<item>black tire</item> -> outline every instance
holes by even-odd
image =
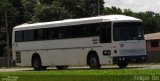
[[[91,55],[90,54],[89,58],[88,62],[89,60],[89,65],[91,69],[100,69],[101,65],[100,65],[98,57],[95,55]]]
[[[42,66],[42,70],[47,70],[47,66]]]
[[[40,58],[38,57],[34,57],[33,60],[33,66],[34,70],[43,70]]]
[[[65,70],[69,67],[67,66],[57,66],[55,67],[59,70]]]
[[[117,66],[118,64],[119,68],[126,68],[128,65],[128,63],[118,63]]]

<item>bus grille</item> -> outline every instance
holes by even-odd
[[[124,49],[119,51],[121,52],[119,53],[124,54],[145,54],[145,50],[143,49]]]
[[[21,63],[21,56],[20,52],[16,52],[16,63]]]

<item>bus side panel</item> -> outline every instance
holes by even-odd
[[[51,57],[49,53],[50,50],[35,50],[38,55],[39,53],[41,61],[43,67],[44,66],[51,66],[52,64],[51,59],[53,59],[52,55]]]
[[[21,66],[32,66],[31,62],[32,56],[34,53],[34,51],[21,51]]]
[[[67,60],[67,63],[65,64],[70,65],[86,65],[86,56],[87,52],[85,51],[89,51],[87,49],[83,48],[79,48],[77,49],[70,49],[66,50],[65,56]]]
[[[47,53],[41,54],[42,52],[40,54],[42,62],[42,65],[45,66],[54,66],[69,65],[73,66],[76,65],[86,65],[86,53],[84,53],[84,48],[82,51],[82,47],[81,49],[61,49],[49,50],[45,52]]]
[[[112,64],[111,56],[109,55],[103,55],[103,50],[111,50],[109,46],[107,44],[107,47],[103,47],[102,45],[102,47],[94,48],[93,51],[94,49],[97,53],[99,58],[99,61],[101,65],[108,64]]]
[[[46,59],[48,59],[51,61],[49,61],[48,64],[53,66],[58,65],[65,65],[66,61],[66,58],[64,56],[65,53],[63,51],[65,50],[56,49],[54,50],[48,50],[47,54],[49,55],[47,55],[48,57],[49,58],[45,57],[47,58],[45,59],[44,57],[44,62]]]

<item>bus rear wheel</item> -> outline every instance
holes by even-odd
[[[47,66],[42,66],[42,70],[47,70]]]
[[[100,69],[101,65],[100,64],[97,56],[95,55],[91,55],[89,58],[89,65],[91,69]]]
[[[67,66],[57,66],[55,67],[59,70],[65,70],[69,67]]]
[[[38,57],[34,57],[33,60],[33,66],[34,70],[42,70],[43,69],[40,58]]]

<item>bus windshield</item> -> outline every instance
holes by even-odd
[[[113,27],[114,35],[113,39],[114,37],[114,41],[119,41],[134,40],[144,40],[143,29],[143,27],[142,22],[117,22],[115,23],[114,23]]]

